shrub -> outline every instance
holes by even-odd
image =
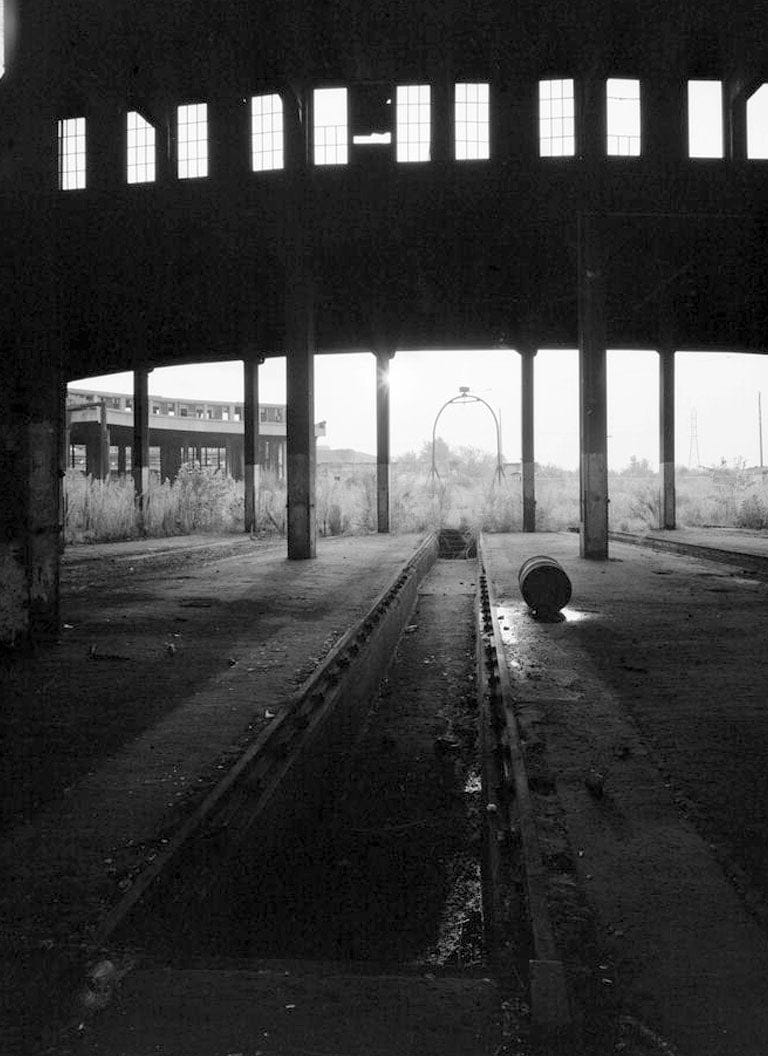
[[[768,508],[759,494],[754,493],[745,497],[740,504],[736,519],[736,526],[754,529],[762,529],[768,527]]]

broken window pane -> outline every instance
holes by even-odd
[[[127,180],[128,184],[150,182],[155,181],[155,128],[137,112],[132,111],[127,114]]]
[[[641,147],[640,80],[611,78],[606,81],[606,107],[607,151],[608,155],[621,156],[639,156]]]
[[[763,83],[747,101],[747,158],[752,159],[768,159],[768,83]]]
[[[697,80],[688,82],[688,124],[689,158],[723,158],[723,148],[722,82],[717,80]]]
[[[347,164],[348,160],[347,88],[333,88],[331,89],[315,89],[313,94],[314,132],[314,164],[321,165]]]

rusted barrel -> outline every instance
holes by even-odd
[[[560,564],[554,559],[547,556],[539,555],[527,559],[520,568],[518,578],[521,593],[525,601],[534,613],[545,616],[558,613],[570,601],[572,590],[570,579]]]

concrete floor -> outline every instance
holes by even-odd
[[[499,605],[519,717],[529,756],[553,778],[556,796],[537,796],[545,849],[560,864],[555,886],[573,881],[592,917],[594,943],[584,964],[579,932],[572,927],[577,900],[567,901],[558,921],[564,953],[585,994],[609,999],[683,1053],[760,1056],[768,1039],[768,946],[765,908],[768,903],[768,654],[768,582],[729,564],[614,543],[607,563],[580,560],[577,535],[487,536],[486,551]],[[520,598],[516,573],[525,559],[541,552],[559,560],[573,581],[573,596],[561,623],[535,621]],[[768,554],[766,536],[717,533],[714,542],[753,555]],[[708,533],[686,532],[686,543],[707,546]]]
[[[768,890],[768,707],[768,584],[760,571],[615,543],[605,564],[580,561],[576,534],[488,537],[489,570],[498,594],[526,739],[540,745],[557,784],[558,838],[593,917],[598,964],[578,967],[628,1015],[670,1041],[681,1053],[762,1056],[768,1036]],[[0,840],[0,863],[8,880],[2,898],[6,978],[19,983],[50,961],[93,954],[93,926],[185,810],[374,598],[416,547],[415,537],[321,540],[317,562],[287,563],[281,547],[208,540],[196,556],[174,546],[148,558],[144,546],[71,549],[65,561],[62,642],[6,663],[0,672],[11,752],[17,754],[16,789]],[[573,581],[574,595],[563,624],[532,621],[519,596],[516,575],[524,557],[546,552],[562,561]],[[715,547],[768,558],[765,533],[715,533]],[[584,785],[591,769],[605,775],[605,795],[597,801]],[[678,541],[707,546],[710,533],[668,533]],[[36,991],[25,997],[42,1008],[57,1002]],[[50,984],[64,991],[67,975]]]

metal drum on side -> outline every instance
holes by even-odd
[[[519,586],[524,600],[534,613],[541,615],[556,614],[569,602],[572,592],[571,580],[557,560],[544,555],[538,555],[527,559],[521,566],[518,575]]]

